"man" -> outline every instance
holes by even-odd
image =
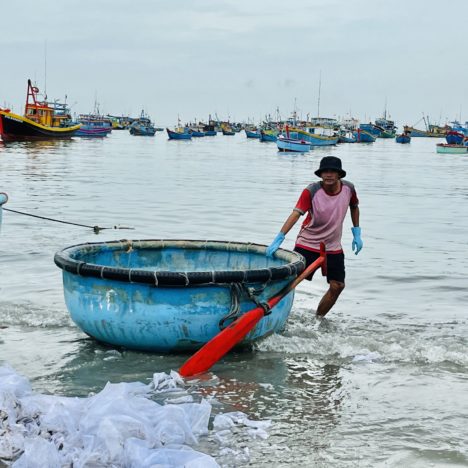
[[[341,179],[346,176],[346,172],[342,169],[341,159],[328,155],[321,160],[319,169],[314,173],[323,180],[311,184],[303,191],[294,209],[275,238],[266,251],[267,256],[272,256],[284,240],[286,235],[302,215],[308,213],[296,240],[295,250],[305,257],[307,267],[319,257],[320,243],[324,241],[327,253],[327,280],[330,287],[321,300],[316,311],[316,315],[322,317],[326,315],[335,303],[345,286],[345,276],[344,253],[341,245],[342,229],[346,213],[349,207],[353,226],[352,230],[353,236],[352,248],[357,256],[363,246],[359,224],[359,211],[357,194],[353,184]],[[307,279],[312,280],[312,274]]]

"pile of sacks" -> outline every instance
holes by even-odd
[[[84,398],[47,395],[33,392],[27,379],[19,375],[10,366],[2,366],[0,370],[0,467],[3,463],[18,468],[84,466],[102,467],[117,466],[133,467],[156,466],[166,467],[209,468],[219,466],[214,457],[191,448],[198,444],[199,438],[208,435],[212,406],[206,399],[197,403],[187,392],[178,397],[176,392],[184,389],[185,383],[176,372],[154,374],[152,382],[148,385],[138,382],[113,384],[109,383],[97,394]],[[233,426],[243,425],[252,437],[267,437],[266,429],[270,421],[250,421],[244,413],[224,413],[214,417],[212,433],[221,441]],[[176,397],[166,399],[164,405],[153,401],[156,394],[168,394]]]

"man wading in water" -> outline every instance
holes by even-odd
[[[347,181],[341,180],[346,174],[338,157],[328,156],[321,160],[319,169],[314,173],[323,180],[313,183],[304,189],[294,209],[275,238],[266,251],[266,256],[272,256],[284,240],[286,235],[302,215],[307,214],[297,238],[294,250],[301,254],[305,257],[307,267],[319,257],[320,241],[325,243],[327,254],[327,280],[330,287],[321,300],[316,311],[316,315],[322,317],[326,315],[335,303],[345,286],[345,274],[344,255],[341,242],[343,224],[348,207],[351,215],[353,239],[352,248],[357,256],[363,246],[359,224],[359,201],[353,184]],[[313,273],[307,279],[312,280]]]

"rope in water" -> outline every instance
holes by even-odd
[[[60,220],[48,217],[41,216],[23,212],[3,207],[2,208],[3,210],[23,215],[41,219],[61,223],[71,225],[88,228],[92,229],[96,234],[103,230],[112,229],[116,229],[123,230],[121,229],[133,230],[133,227],[119,226],[107,227],[93,226]]]

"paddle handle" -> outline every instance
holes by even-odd
[[[249,333],[265,315],[265,311],[262,307],[258,307],[243,314],[209,341],[184,363],[179,370],[180,376],[187,377],[206,372]],[[326,275],[326,258],[325,245],[321,242],[320,251],[320,257],[310,265],[291,283],[284,288],[276,295],[267,301],[271,309],[279,302],[303,280],[319,268],[322,267],[322,274]]]
[[[326,276],[327,272],[326,253],[325,249],[325,245],[322,241],[320,244],[320,257],[316,260],[303,271],[288,287],[289,291],[293,289],[302,281],[307,277],[314,272],[321,266],[323,276]]]

